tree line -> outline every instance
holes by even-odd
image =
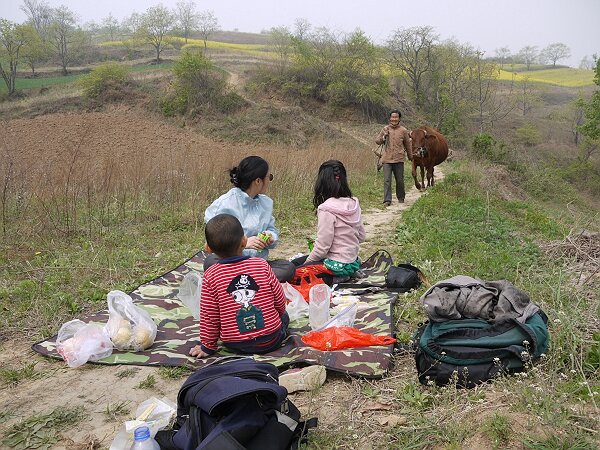
[[[356,107],[370,120],[382,120],[391,105],[398,105],[452,137],[462,136],[467,125],[474,122],[481,133],[488,130],[516,109],[525,117],[540,102],[541,94],[527,76],[503,81],[498,78],[503,64],[521,62],[528,67],[542,60],[553,64],[570,55],[570,49],[565,44],[555,43],[539,51],[537,47],[526,46],[513,56],[507,46],[496,50],[496,57],[488,57],[474,46],[452,39],[443,41],[431,26],[423,26],[396,29],[382,45],[377,45],[360,29],[347,33],[336,32],[324,27],[313,27],[306,19],[298,18],[292,29],[281,26],[267,30],[275,60],[260,71],[252,82],[260,89],[276,90],[299,99],[311,99],[329,104],[333,107]],[[66,7],[50,8],[44,0],[24,0],[21,7],[29,19],[24,24],[17,24],[0,18],[0,71],[11,95],[14,91],[18,64],[25,61],[34,73],[38,64],[53,60],[59,63],[64,74],[86,47],[103,40],[133,39],[151,46],[158,62],[165,46],[175,38],[186,42],[193,35],[200,35],[206,44],[211,34],[219,29],[218,20],[211,11],[198,12],[193,1],[180,1],[172,11],[161,5],[149,7],[143,14],[135,12],[120,22],[110,14],[97,24],[78,25],[75,14]],[[577,105],[581,116],[574,127],[576,140],[585,129],[589,135],[590,126],[582,128],[583,110],[591,118],[587,104],[582,98]],[[599,62],[594,54],[594,65]]]
[[[83,59],[95,43],[108,40],[133,39],[138,42],[149,44],[154,48],[157,62],[170,37],[181,37],[186,42],[192,34],[199,35],[203,40],[206,48],[209,37],[219,29],[219,22],[212,11],[197,11],[195,3],[190,0],[178,2],[173,10],[160,5],[150,7],[143,13],[135,12],[120,22],[111,14],[104,18],[99,23],[91,22],[83,25],[79,24],[75,13],[65,6],[51,7],[43,0],[24,0],[21,9],[28,18],[22,25],[0,17],[0,73],[7,86],[9,95],[14,93],[18,66],[26,63],[34,77],[37,66],[53,62],[59,64],[64,75],[68,74],[68,68]]]

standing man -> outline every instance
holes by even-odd
[[[404,174],[404,157],[405,151],[409,161],[413,158],[409,131],[404,127],[400,125],[401,112],[397,110],[391,110],[389,118],[389,125],[384,126],[375,141],[379,145],[386,143],[381,160],[383,164],[384,178],[384,206],[390,206],[392,198],[391,190],[392,172],[396,182],[396,197],[400,203],[404,203],[405,194],[403,172]]]

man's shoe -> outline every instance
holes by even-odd
[[[280,374],[279,379],[279,384],[284,387],[290,393],[298,391],[306,391],[313,390],[323,385],[326,379],[326,370],[324,366],[316,365],[313,365],[302,368],[292,369],[287,370]]]

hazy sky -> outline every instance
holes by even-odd
[[[577,67],[583,57],[600,53],[600,0],[413,0],[409,2],[401,0],[376,1],[360,0],[244,0],[197,0],[198,10],[213,10],[218,19],[222,29],[255,32],[281,25],[292,27],[296,18],[306,18],[314,26],[325,26],[336,31],[351,31],[358,27],[366,32],[376,43],[383,43],[397,28],[425,25],[433,26],[442,39],[455,38],[462,43],[470,43],[492,57],[496,48],[508,46],[513,54],[526,45],[533,45],[542,48],[557,41],[567,44],[571,49],[572,57],[561,62]],[[52,6],[65,5],[75,12],[82,23],[93,20],[97,21],[111,13],[119,19],[129,16],[133,11],[141,12],[160,2],[136,0],[46,0]],[[0,0],[0,17],[20,22],[26,18],[20,10],[21,0]],[[161,4],[172,8],[177,0],[163,0]]]

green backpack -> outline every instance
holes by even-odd
[[[420,382],[425,385],[432,381],[439,385],[445,385],[451,382],[456,382],[457,387],[471,387],[504,374],[524,371],[529,363],[539,359],[540,355],[547,351],[549,340],[546,315],[540,310],[528,319],[523,324],[514,319],[506,319],[492,322],[476,319],[449,320],[441,322],[427,322],[417,330],[413,339],[417,348],[415,358]]]

